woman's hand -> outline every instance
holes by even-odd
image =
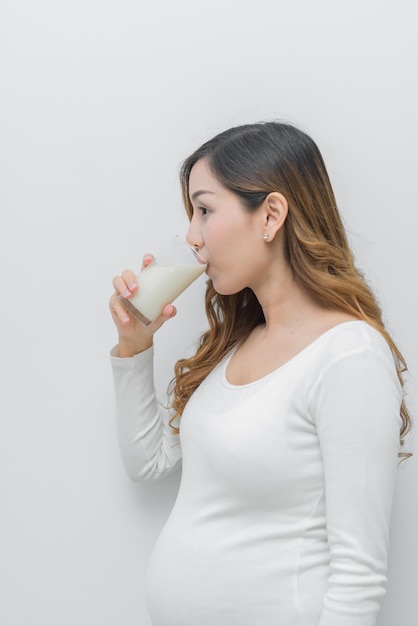
[[[147,326],[143,324],[130,315],[118,298],[121,294],[125,299],[129,299],[138,291],[138,283],[135,275],[132,270],[125,270],[121,276],[116,276],[113,280],[113,284],[115,291],[110,299],[109,306],[113,320],[117,328],[119,336],[119,357],[130,357],[149,348],[153,342],[153,334],[169,319],[175,316],[176,310],[172,304],[167,304],[158,318],[152,322]],[[152,262],[153,256],[148,254],[144,256],[142,270]]]

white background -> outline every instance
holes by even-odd
[[[357,258],[384,307],[387,323],[410,365],[409,406],[417,415],[417,185],[417,42],[413,0],[271,0],[184,0],[152,2],[133,0],[0,0],[0,202],[1,305],[0,528],[0,623],[5,626],[149,626],[143,596],[143,577],[150,551],[176,496],[178,475],[155,485],[135,485],[125,476],[116,443],[112,384],[108,353],[116,338],[107,308],[113,276],[126,267],[139,268],[143,252],[154,251],[170,234],[186,230],[177,177],[181,160],[205,140],[234,124],[279,118],[298,124],[314,137],[324,156]],[[378,626],[416,626],[418,552],[417,461],[415,457],[400,467],[394,508],[389,586]],[[160,331],[157,341],[158,386],[163,397],[175,360],[189,350],[204,325],[201,301],[204,279],[178,300],[179,316]]]

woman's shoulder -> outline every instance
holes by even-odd
[[[347,321],[343,321],[330,328],[323,336],[329,339],[328,344],[328,348],[337,356],[344,353],[358,352],[371,350],[383,353],[387,355],[391,354],[389,346],[386,340],[383,336],[377,329],[367,322],[363,320],[351,320]]]
[[[364,377],[364,382],[377,375],[377,372],[384,372],[383,377],[398,384],[395,360],[389,345],[383,335],[370,324],[362,320],[354,320],[340,323],[328,330],[317,343],[317,348],[311,356],[309,366],[311,371],[315,371],[314,380],[323,382],[329,378],[339,377],[346,378],[348,382],[359,377]]]
[[[402,389],[397,373],[395,360],[389,345],[384,337],[379,331],[366,321],[359,320],[339,324],[327,332],[310,363],[310,370],[313,374],[310,383],[309,398],[312,414],[320,415],[320,408],[333,402],[346,407],[354,404],[357,408],[369,406],[376,400],[376,407],[383,397],[387,407],[391,406],[394,414],[399,417],[399,408],[402,397]]]

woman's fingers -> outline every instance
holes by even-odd
[[[118,297],[119,293],[115,292],[110,299],[109,306],[111,312],[115,322],[119,322],[123,324],[130,322],[130,317],[125,307],[123,306]]]
[[[144,255],[143,260],[142,269],[143,269],[149,265],[154,259],[154,257],[153,255],[148,253]]]
[[[116,292],[126,298],[131,297],[134,292],[138,289],[138,283],[135,275],[132,270],[125,270],[121,276],[114,277],[113,281],[113,285]]]
[[[132,294],[136,292],[138,288],[138,281],[137,277],[134,272],[130,269],[125,269],[120,276],[116,276],[113,280],[113,284],[115,291],[122,295],[125,298],[130,298]],[[150,254],[146,254],[143,258],[142,270],[146,267],[153,261],[154,257]]]

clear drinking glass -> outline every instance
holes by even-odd
[[[207,264],[197,251],[177,234],[155,257],[149,265],[141,271],[137,278],[139,287],[137,292],[128,300],[119,294],[119,299],[130,314],[146,326],[159,316],[165,305],[172,302],[206,270]]]

